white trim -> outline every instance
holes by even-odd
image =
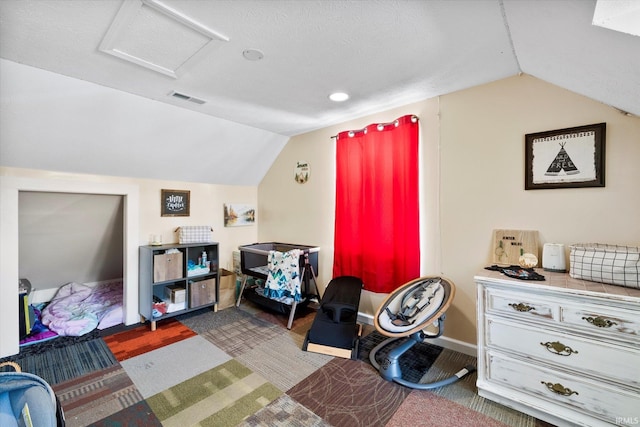
[[[212,50],[211,45],[215,45],[214,41],[223,42],[228,42],[230,38],[209,28],[203,24],[172,8],[157,0],[128,0],[123,3],[98,48],[101,51],[140,66],[160,73],[176,79],[180,77],[180,73],[187,63],[191,62],[197,57],[204,56],[206,52]],[[140,57],[122,50],[116,47],[121,38],[129,37],[128,31],[131,25],[135,25],[139,15],[143,13],[144,6],[164,15],[187,30],[195,31],[209,40],[203,45],[195,48],[185,60],[173,70],[160,64],[148,61]]]
[[[143,4],[150,7],[184,25],[189,27],[198,32],[212,39],[216,39],[220,41],[228,42],[230,39],[226,36],[214,30],[178,11],[157,0],[142,0]]]
[[[55,296],[60,288],[59,286],[58,288],[40,289],[33,289],[29,295],[29,304],[37,304],[46,303],[52,301]],[[118,281],[122,281],[122,278],[118,279],[114,279],[95,282],[83,282],[82,284],[92,288],[96,287],[103,284],[110,283]]]
[[[126,326],[140,322],[138,306],[138,262],[139,230],[139,188],[135,185],[119,184],[84,181],[70,181],[59,179],[41,179],[6,176],[0,176],[0,296],[0,326],[0,358],[19,353],[18,302],[18,281],[19,277],[18,252],[19,239],[18,230],[18,196],[20,191],[60,192],[119,195],[124,196],[123,282],[124,290],[123,301]]]

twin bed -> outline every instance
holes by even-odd
[[[50,302],[40,307],[35,307],[37,315],[36,324],[29,335],[20,341],[20,345],[28,345],[61,336],[79,336],[84,335],[96,329],[105,329],[122,323],[123,317],[123,280],[114,280],[93,286],[72,282],[61,287]]]

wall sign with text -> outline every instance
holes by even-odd
[[[161,192],[161,216],[190,216],[190,191],[186,190],[167,190],[163,189]]]

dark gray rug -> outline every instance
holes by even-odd
[[[19,364],[23,372],[27,372],[39,376],[52,385],[110,367],[118,363],[114,356],[102,338],[96,338],[89,340],[64,340],[58,337],[60,344],[66,342],[65,346],[51,345],[39,351],[22,352],[7,359]]]

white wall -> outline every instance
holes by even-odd
[[[449,338],[473,344],[476,340],[476,294],[473,276],[489,264],[492,232],[496,228],[534,229],[539,231],[541,243],[552,242],[569,244],[588,241],[640,246],[640,167],[640,118],[624,116],[610,107],[529,76],[523,75],[465,90],[292,138],[275,162],[259,186],[260,220],[259,238],[263,241],[276,239],[319,245],[321,281],[325,283],[331,278],[333,254],[334,190],[335,185],[334,150],[330,136],[342,130],[357,129],[371,123],[390,121],[406,113],[419,115],[423,147],[422,163],[426,173],[424,191],[425,207],[423,219],[429,224],[422,237],[426,245],[423,272],[448,276],[457,286],[456,299],[448,312],[445,335]],[[540,190],[524,191],[524,134],[601,122],[607,122],[606,161],[606,188]],[[293,167],[296,161],[308,161],[312,167],[309,184],[300,185],[293,181]],[[364,292],[360,308],[362,312],[374,314],[385,295]]]
[[[0,58],[0,166],[130,177],[160,179],[230,185],[258,185],[268,168],[288,139],[284,136],[195,112],[95,84],[9,61]]]

